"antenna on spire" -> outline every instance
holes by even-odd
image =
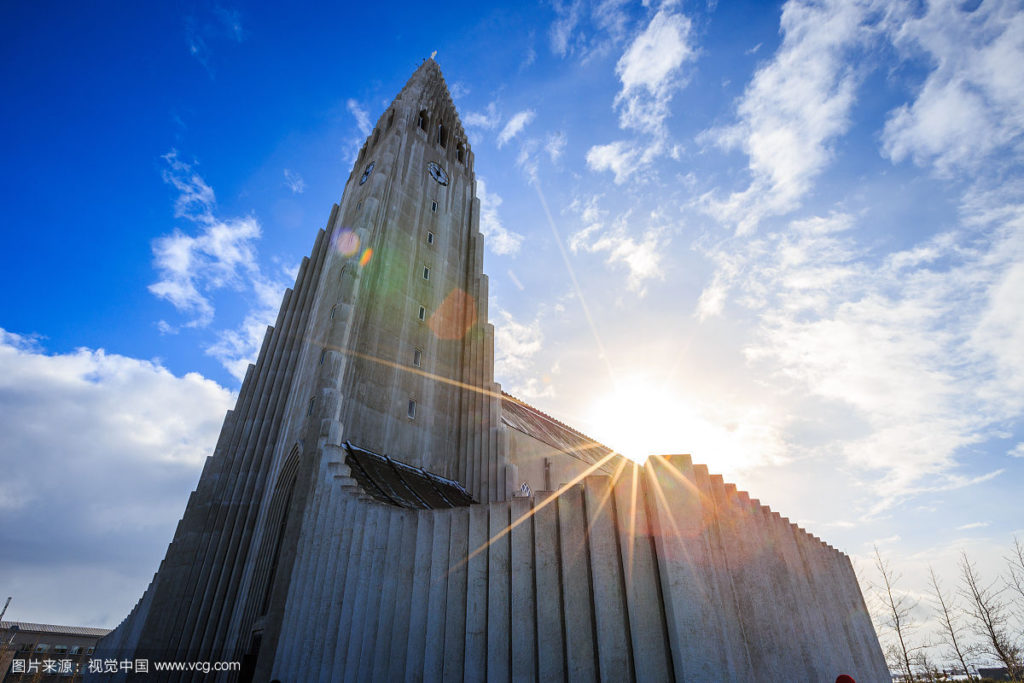
[[[433,60],[436,57],[437,51],[438,50],[434,50],[431,54],[429,58]]]

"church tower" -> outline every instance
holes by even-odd
[[[217,672],[217,681],[742,680],[833,680],[839,672],[879,681],[888,674],[849,559],[685,456],[655,457],[639,466],[502,391],[493,378],[493,328],[487,321],[487,289],[471,150],[437,64],[430,58],[418,68],[369,134],[342,193],[265,337],[154,579],[130,614],[97,648],[96,657],[164,662],[239,662],[240,669]],[[201,670],[158,671],[153,665],[147,680],[209,680]]]

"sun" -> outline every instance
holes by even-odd
[[[632,460],[642,463],[651,455],[687,453],[694,456],[695,461],[728,469],[744,460],[743,453],[750,446],[736,425],[722,422],[708,413],[719,413],[706,403],[684,395],[677,389],[645,376],[632,376],[617,381],[614,390],[593,400],[587,411],[586,420],[594,438]]]

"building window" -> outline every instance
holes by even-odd
[[[465,148],[463,144],[459,143],[457,147],[457,159],[460,163],[464,162]]]
[[[357,213],[361,208],[362,204],[362,201],[358,201],[360,202],[357,202],[356,209]]]
[[[67,654],[68,650],[68,646],[64,645],[56,645],[53,650],[55,654]]]
[[[44,643],[40,643],[36,645],[35,652],[38,653],[43,653],[49,651],[50,645]]]
[[[423,279],[425,280],[429,280],[429,276],[430,272],[429,267],[425,266],[423,268]]]
[[[443,124],[438,125],[437,138],[438,145],[439,143],[442,148],[445,148],[447,144],[447,132]]]
[[[82,654],[82,646],[73,646],[69,649],[68,654],[73,655],[78,655]]]
[[[389,114],[388,120],[387,123],[387,129],[390,129],[393,123],[395,115],[395,111],[392,109]]]
[[[311,416],[313,413],[314,408],[315,404],[315,397],[310,399],[307,412],[307,416]]]
[[[330,319],[333,320],[335,316],[337,305],[335,305],[331,307],[330,312]]]
[[[431,210],[432,212],[436,212],[437,208],[437,203],[436,201],[432,201],[431,204]]]
[[[429,244],[433,244],[434,242],[434,235],[433,233],[428,231],[427,234],[427,243]]]
[[[323,365],[325,358],[327,350],[326,348],[323,348],[319,360],[319,365]]]
[[[409,419],[415,419],[416,413],[416,401],[412,399],[409,399],[408,404],[407,410],[407,414]]]
[[[427,114],[426,110],[420,110],[418,117],[418,127],[426,132],[427,129]]]
[[[425,307],[421,306],[420,305],[418,312],[418,319],[421,321],[425,320],[425,311],[426,313]]]
[[[417,367],[421,367],[422,354],[420,349],[414,349],[413,356],[413,365]]]

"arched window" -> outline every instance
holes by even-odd
[[[437,134],[437,141],[442,148],[446,147],[447,141],[447,131],[443,124],[439,124]]]
[[[418,127],[426,132],[427,129],[427,110],[420,110],[418,117]]]
[[[390,129],[394,121],[395,113],[394,109],[392,109],[389,114],[386,126],[386,129]]]
[[[465,146],[460,142],[457,146],[457,158],[458,162],[463,163],[465,160]]]

